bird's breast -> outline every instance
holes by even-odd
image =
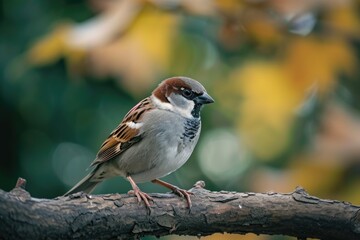
[[[192,153],[198,140],[201,126],[200,120],[194,119],[187,119],[175,114],[169,112],[165,112],[161,114],[154,114],[158,112],[156,112],[151,116],[152,123],[148,123],[144,124],[146,132],[142,141],[144,148],[144,154],[141,158],[139,157],[137,161],[147,165],[147,169],[139,169],[139,171],[135,171],[134,180],[138,182],[148,181],[153,179],[162,177],[178,169],[188,160]],[[151,124],[155,122],[162,124]]]

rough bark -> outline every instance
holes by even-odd
[[[224,232],[244,234],[248,233],[263,234],[279,234],[293,236],[303,239],[307,237],[325,239],[360,239],[360,207],[349,203],[332,200],[324,200],[309,195],[301,188],[297,188],[294,192],[285,194],[275,193],[264,193],[212,192],[204,189],[200,182],[190,190],[195,194],[191,197],[193,204],[192,210],[187,209],[185,200],[173,194],[150,194],[155,199],[149,213],[143,204],[138,204],[135,197],[125,194],[88,195],[79,193],[68,197],[60,197],[53,199],[41,199],[33,198],[22,187],[25,182],[19,181],[16,188],[10,192],[0,191],[0,239],[127,239],[131,239],[147,235],[162,236],[171,234],[201,236]]]

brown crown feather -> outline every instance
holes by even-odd
[[[170,101],[166,98],[172,93],[179,93],[181,88],[184,88],[191,89],[191,85],[190,87],[181,77],[173,77],[165,80],[153,91],[153,95],[163,102],[168,102]]]

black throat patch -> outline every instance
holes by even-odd
[[[191,111],[191,115],[195,118],[199,118],[200,116],[200,112],[202,108],[203,105],[198,103],[195,103],[193,110]]]
[[[200,127],[200,120],[199,118],[195,118],[193,119],[187,119],[185,123],[185,126],[183,135],[182,139],[184,139],[184,141],[190,141],[190,142],[194,139],[198,132]]]

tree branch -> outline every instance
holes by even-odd
[[[201,236],[224,232],[244,234],[248,233],[263,234],[278,234],[294,236],[303,239],[308,237],[324,239],[360,239],[360,207],[349,203],[332,200],[324,200],[308,195],[303,188],[297,188],[294,192],[286,194],[274,193],[262,193],[212,192],[202,188],[200,181],[190,190],[195,194],[191,197],[193,206],[190,212],[185,201],[174,194],[150,194],[154,199],[150,214],[143,204],[138,204],[135,197],[125,194],[88,195],[80,193],[65,197],[60,197],[53,199],[43,199],[31,198],[30,194],[23,189],[23,181],[18,182],[17,187],[10,192],[0,191],[0,239],[73,239],[78,238],[87,239],[123,239],[136,238],[146,235],[162,236],[171,234]]]

